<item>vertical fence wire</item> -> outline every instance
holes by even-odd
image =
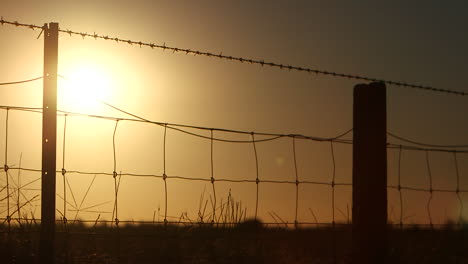
[[[210,153],[211,159],[211,182],[213,194],[213,210],[212,223],[214,223],[216,218],[216,202],[217,204],[216,195],[215,183],[214,172],[214,160],[213,153],[214,155],[213,148],[214,141],[213,138],[213,131],[211,128],[211,138],[210,143],[211,149]]]
[[[117,166],[116,147],[115,139],[119,121],[117,118],[116,123],[114,128],[113,137],[113,169],[114,189],[114,195],[115,193],[114,201],[114,207],[112,217],[115,222],[115,223],[117,227],[119,223],[118,214],[118,192],[117,173]]]
[[[9,110],[7,107],[6,112],[6,118],[5,125],[6,123],[5,136],[5,154],[4,169],[6,180],[6,189],[7,197],[6,195],[7,205],[7,217],[8,229],[10,232],[10,224],[11,220],[10,211],[10,195],[9,188],[10,190],[9,181],[9,175],[8,169],[9,171],[8,160],[8,132],[9,114]]]
[[[333,229],[335,226],[335,187],[336,169],[336,165],[335,156],[334,152],[333,141],[330,141],[331,155],[333,168],[332,166],[332,181],[330,186],[331,188],[332,198],[331,196],[332,208],[332,223]]]
[[[398,157],[398,170],[397,174],[398,178],[398,184],[397,188],[399,195],[400,208],[399,223],[400,229],[404,228],[403,227],[403,214],[404,210],[403,199],[401,184],[401,165],[402,151],[402,147],[400,144],[399,148]]]
[[[332,241],[333,259],[333,263],[337,263],[337,259],[336,240],[336,231],[335,210],[335,189],[336,169],[336,163],[334,151],[333,141],[330,141],[330,145],[332,162],[332,172],[331,191],[332,212]]]
[[[164,125],[163,145],[163,176],[165,195],[165,206],[164,219],[164,223],[167,224],[167,219],[168,203],[167,184],[166,178],[167,180],[166,167],[166,151],[167,131],[167,124]]]
[[[66,205],[67,201],[66,190],[66,181],[67,183],[66,174],[65,164],[66,144],[66,136],[67,120],[67,116],[65,113],[64,117],[64,121],[63,138],[63,142],[62,151],[63,149],[62,158],[62,169],[61,171],[63,179],[63,198],[64,202],[63,209],[63,223],[66,227],[67,222],[66,213]]]
[[[429,152],[427,150],[425,151],[426,155],[426,163],[428,175],[429,185],[429,196],[427,204],[427,211],[429,222],[431,229],[433,229],[433,221],[430,208],[431,202],[433,198],[433,186],[431,169],[430,164],[429,156]]]
[[[294,224],[295,228],[298,228],[298,217],[299,197],[299,182],[297,164],[296,151],[295,136],[293,136],[292,139],[293,154],[294,168],[295,176],[296,192],[295,211],[295,215]]]
[[[259,177],[259,173],[258,156],[255,141],[255,134],[252,132],[251,134],[253,147],[255,160],[256,172],[256,197],[255,210],[255,214],[254,219],[257,220],[258,213],[259,195],[259,181],[260,183]]]
[[[460,195],[460,179],[458,163],[457,158],[457,153],[455,152],[453,152],[454,163],[455,167],[456,177],[456,195],[459,201],[460,207],[458,221],[458,225],[461,225],[463,221],[463,212],[464,206],[463,201]]]

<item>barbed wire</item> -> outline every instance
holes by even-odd
[[[223,55],[223,53],[218,53],[168,46],[164,43],[163,45],[158,44],[119,38],[101,34],[80,32],[67,29],[65,30],[59,28],[59,32],[83,37],[83,39],[87,37],[97,39],[114,41],[118,43],[125,43],[131,45],[136,45],[140,47],[148,47],[154,49],[154,48],[171,51],[175,53],[182,53],[215,58],[243,63],[248,63],[262,66],[266,66],[280,69],[281,70],[291,70],[310,73],[338,78],[352,79],[356,80],[372,82],[381,82],[389,85],[424,90],[433,92],[444,93],[462,96],[467,96],[468,92],[446,89],[423,85],[382,79],[331,71],[291,65],[256,59],[233,56]],[[24,27],[32,29],[42,29],[42,27],[35,25],[9,21],[3,19],[3,16],[0,21],[1,25],[5,24],[20,27]]]
[[[8,21],[3,19],[3,17],[1,17],[0,21],[0,25],[2,25],[3,27],[4,24],[11,25],[18,27],[25,27],[33,30],[38,29],[43,29],[43,27],[32,24],[29,24],[21,23],[17,21]]]

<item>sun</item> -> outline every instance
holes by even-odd
[[[102,103],[99,101],[106,101],[110,98],[112,86],[112,80],[109,75],[104,69],[94,65],[76,65],[78,66],[71,67],[62,73],[59,79],[58,96],[58,106],[60,110],[84,113],[96,112],[102,107]]]

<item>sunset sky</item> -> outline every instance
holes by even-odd
[[[468,36],[466,32],[468,5],[466,1],[339,1],[117,1],[42,1],[2,0],[0,4],[0,15],[6,20],[41,26],[45,23],[58,22],[60,28],[170,46],[349,74],[468,92]],[[234,130],[326,137],[334,137],[352,128],[353,86],[364,81],[351,80],[166,51],[60,33],[59,40],[59,95],[59,110],[105,116],[130,117],[92,99],[95,89],[100,99],[120,108],[153,121]],[[443,145],[468,145],[468,97],[387,85],[388,131],[414,141]],[[70,116],[67,121],[65,168],[69,170],[113,173],[113,136],[115,121]],[[163,144],[164,128],[155,125],[121,121],[116,132],[117,172],[163,175]],[[43,75],[43,37],[38,38],[40,31],[6,25],[0,27],[0,83],[29,79]],[[210,179],[211,175],[211,142],[168,129],[166,145],[166,171],[167,175]],[[119,198],[119,219],[151,220],[155,211],[161,221],[164,217],[164,183],[160,178],[122,177]],[[41,114],[10,111],[7,162],[9,167],[21,167],[40,169]],[[256,174],[253,144],[213,143],[214,178],[255,180]],[[292,138],[281,139],[257,144],[260,179],[295,181]],[[318,142],[296,139],[298,174],[301,180],[331,182],[333,165],[329,142]],[[168,179],[168,216],[178,217],[186,211],[191,220],[196,220],[201,194],[209,201],[212,190],[211,183]],[[274,222],[272,211],[291,224],[295,216],[295,185],[260,183],[259,217],[267,222]],[[327,186],[301,185],[298,221],[315,222],[309,207],[321,222],[331,222],[331,188]],[[114,187],[112,176],[97,175],[82,208],[105,203],[93,208],[96,212],[80,213],[79,217],[85,219],[111,219]],[[0,106],[42,107],[42,80],[22,85],[0,86]],[[428,189],[428,176],[425,152],[403,151],[401,168],[402,185]],[[456,173],[452,154],[429,152],[434,188],[456,189]],[[230,189],[236,201],[242,201],[249,217],[254,215],[256,190],[255,183],[215,183],[218,206],[225,201]],[[456,195],[435,193],[431,206],[435,224],[458,217],[460,206]],[[427,193],[405,192],[405,222],[427,223]],[[352,146],[334,143],[337,182],[351,183]],[[94,175],[67,174],[78,206]],[[336,218],[345,222],[347,206],[351,210],[351,187],[337,187]],[[457,154],[461,189],[468,190],[468,154]],[[389,219],[394,222],[399,220],[400,205],[395,191],[389,190]],[[389,149],[389,185],[396,185],[398,152]],[[4,163],[6,110],[0,109],[0,161]],[[58,118],[57,168],[61,171],[64,118]],[[251,140],[250,135],[238,135],[214,131],[215,138]],[[38,178],[41,174],[22,171],[19,179],[23,184]],[[57,173],[57,194],[63,195],[63,176]],[[35,190],[24,190],[23,202],[39,193]],[[6,204],[0,202],[0,218],[5,216]],[[0,190],[5,184],[5,173],[0,174]],[[209,137],[210,131],[189,130]],[[57,208],[63,211],[63,201],[57,197]],[[19,171],[11,171],[11,177],[17,181]],[[76,211],[68,211],[67,218],[74,218]],[[403,143],[389,136],[388,141],[397,144]],[[460,196],[468,204],[468,192]],[[463,214],[468,219],[468,205]],[[27,187],[38,188],[37,182]]]

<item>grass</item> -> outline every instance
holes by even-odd
[[[56,263],[266,263],[270,264],[281,263],[350,263],[352,242],[350,225],[339,225],[334,229],[328,226],[294,229],[286,227],[286,223],[274,212],[269,212],[277,224],[273,226],[267,226],[258,221],[246,218],[246,208],[229,192],[228,196],[216,203],[212,197],[205,199],[204,194],[201,195],[196,219],[190,219],[186,212],[177,217],[171,218],[173,225],[155,221],[156,211],[152,223],[121,223],[117,226],[113,223],[104,223],[97,218],[95,222],[85,224],[79,220],[70,221],[66,224],[58,223],[56,228],[55,251]],[[389,228],[388,263],[468,263],[468,225],[458,226],[451,222],[439,229],[423,229],[416,226],[404,229]],[[5,222],[0,224],[0,255],[1,263],[39,263],[38,254],[40,235],[40,224],[31,213],[29,219],[25,216],[20,220],[11,220],[12,226],[8,226]],[[310,208],[311,214],[315,217],[314,213]]]
[[[95,227],[77,223],[72,231],[66,232],[61,231],[56,233],[55,250],[57,263],[334,263],[334,253],[338,263],[350,263],[351,255],[351,231],[348,226],[338,227],[334,230],[328,227],[303,229],[269,228],[258,226],[253,227],[240,225],[235,226],[197,225],[131,224],[121,225],[117,228],[98,223]],[[468,263],[468,229],[459,229],[449,228],[434,230],[416,228],[391,229],[389,233],[389,252],[388,263]],[[39,225],[15,227],[8,232],[4,224],[0,229],[0,255],[4,256],[1,263],[38,263]]]

